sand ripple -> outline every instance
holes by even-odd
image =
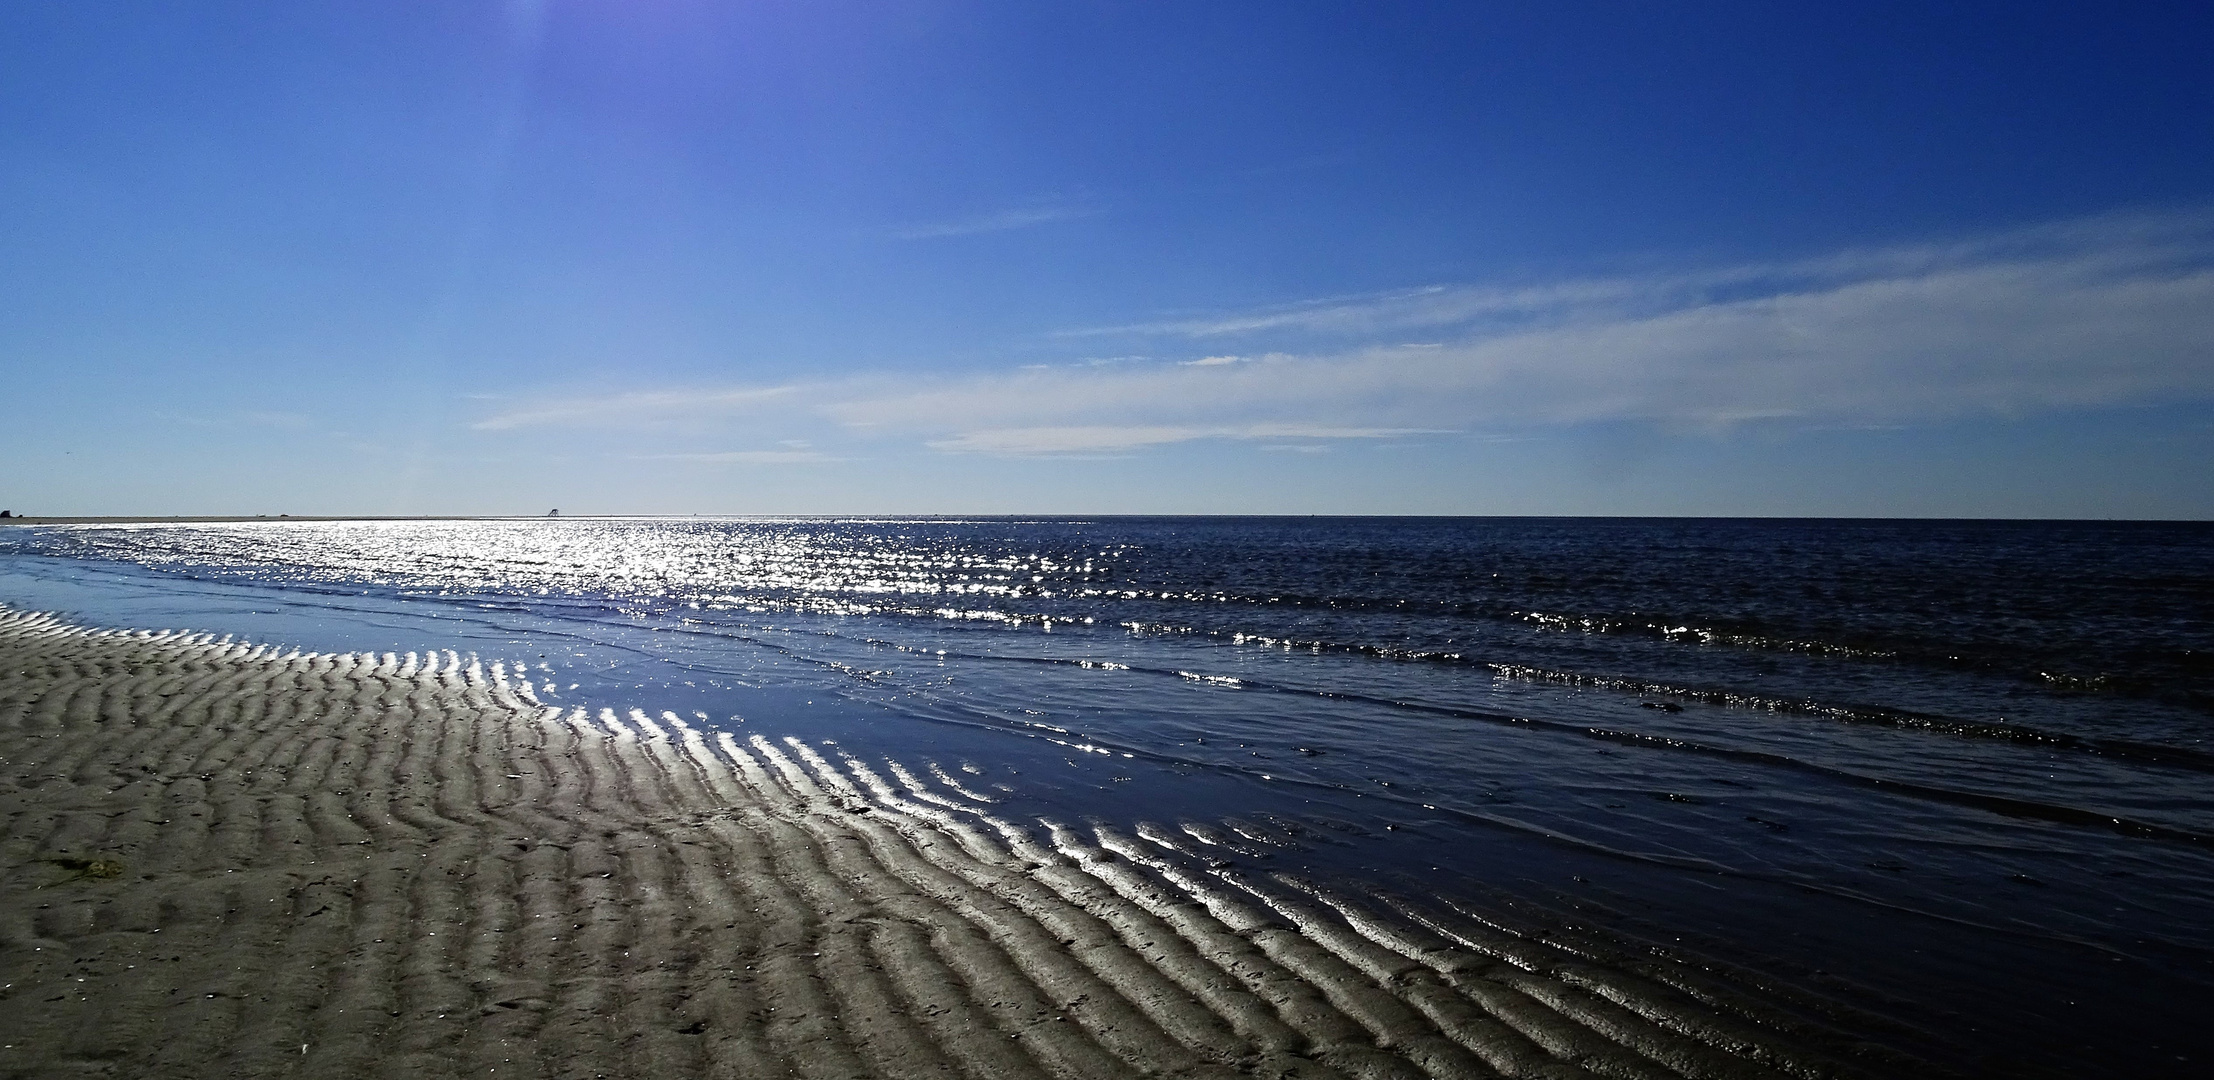
[[[1740,1077],[1898,1075],[1921,1068],[1834,1034],[1838,1006],[1556,927],[1540,929],[1439,899],[1371,895],[1209,857],[1208,846],[1239,844],[1234,829],[1211,823],[1118,827],[997,818],[992,802],[932,765],[853,759],[835,747],[698,729],[673,716],[544,708],[505,666],[434,649],[402,654],[300,654],[190,634],[84,630],[46,616],[0,610],[0,985],[0,1074],[737,1077]]]

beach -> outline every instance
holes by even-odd
[[[1658,954],[1636,955],[1562,929],[1541,936],[1479,911],[1408,905],[1194,863],[1112,827],[1003,821],[957,780],[839,758],[835,747],[704,730],[675,717],[546,708],[502,664],[451,654],[301,654],[183,634],[87,630],[38,614],[0,611],[0,812],[7,822],[0,904],[0,1073],[13,1076],[404,1075],[635,1076],[1894,1076],[1907,1062],[1847,1043],[1759,990]]]
[[[1873,18],[1849,5],[1272,4],[170,3],[15,4],[0,51],[0,236],[7,237],[0,462],[0,1080],[236,1076],[1818,1080],[2201,1080],[2214,1072],[2214,311],[2214,20],[2174,5],[1903,6]]]

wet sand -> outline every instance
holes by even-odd
[[[1818,1003],[1668,955],[1439,901],[1359,895],[1187,851],[1234,835],[1151,843],[1142,829],[996,818],[989,796],[929,770],[843,758],[836,747],[697,729],[676,717],[544,708],[502,664],[432,650],[416,654],[298,654],[180,634],[82,630],[36,614],[0,613],[0,1076],[987,1077],[1670,1077],[1893,1076],[1922,1069],[1833,1032]]]

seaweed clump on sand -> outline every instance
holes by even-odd
[[[38,887],[43,888],[85,880],[111,879],[120,876],[125,868],[119,860],[103,858],[85,858],[65,856],[48,856],[39,861],[60,867],[68,872],[65,876]]]

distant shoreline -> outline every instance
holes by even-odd
[[[1817,523],[1821,522],[1967,524],[2100,524],[2201,525],[2214,524],[2211,518],[2147,518],[1877,517],[1654,515],[1618,515],[1293,514],[1009,513],[851,513],[659,514],[585,513],[552,515],[446,514],[424,515],[104,515],[19,516],[0,518],[0,525],[99,525],[314,522],[555,521],[601,520],[720,521],[802,520],[819,521],[1040,521],[1177,520],[1369,521],[1754,522]]]
[[[532,517],[503,517],[483,515],[435,515],[401,516],[346,515],[330,516],[302,515],[178,515],[174,516],[125,515],[121,516],[19,516],[0,519],[0,525],[108,524],[225,523],[297,521],[308,522],[357,521],[452,521],[475,520],[539,520]]]

